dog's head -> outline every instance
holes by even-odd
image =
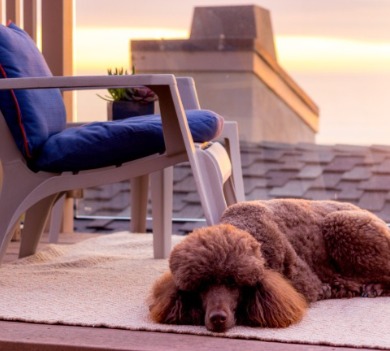
[[[306,308],[306,300],[279,274],[266,268],[259,244],[251,235],[230,225],[222,224],[196,230],[187,237],[173,249],[170,258],[170,271],[163,275],[155,284],[152,292],[150,310],[152,318],[159,323],[204,325],[210,330],[216,332],[223,332],[237,324],[244,325],[267,327],[285,327],[301,319]]]

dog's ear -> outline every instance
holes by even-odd
[[[170,272],[165,272],[155,283],[152,289],[152,293],[149,299],[149,307],[151,318],[158,323],[175,324],[185,324],[200,325],[204,323],[204,317],[201,300],[198,294],[182,291],[177,288]]]
[[[277,272],[266,269],[256,286],[244,288],[240,300],[240,304],[237,313],[237,318],[240,325],[247,325],[276,328],[277,327],[286,327],[301,320],[307,308],[307,303],[304,297],[294,289],[292,285]]]

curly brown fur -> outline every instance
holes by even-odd
[[[194,293],[178,290],[172,278],[172,274],[170,272],[166,272],[156,281],[151,298],[151,302],[149,307],[151,316],[156,322],[171,324],[184,324],[199,325],[203,324],[204,314],[202,306],[202,302],[199,295]]]
[[[226,210],[219,225],[197,229],[173,249],[170,258],[170,271],[154,284],[151,299],[151,316],[156,322],[183,324],[204,324],[210,331],[223,332],[237,324],[264,327],[286,327],[300,320],[303,316],[308,303],[322,299],[361,296],[390,296],[390,233],[385,223],[370,213],[350,204],[328,201],[279,200],[245,202],[235,205]]]
[[[390,233],[386,224],[376,216],[351,204],[329,201],[314,201],[291,199],[279,199],[275,200],[246,202],[232,206],[223,214],[222,223],[228,223],[248,232],[261,243],[262,254],[269,268],[277,271],[290,280],[294,287],[311,302],[327,298],[337,298],[359,296],[386,296],[390,294]]]
[[[284,327],[301,320],[307,305],[305,299],[280,274],[265,268],[265,262],[260,249],[260,244],[248,233],[230,225],[219,225],[196,230],[174,247],[170,257],[170,272],[164,274],[154,285],[152,292],[150,308],[151,317],[157,322],[172,324],[204,324],[210,330],[217,332],[222,332],[238,323],[244,325],[271,327]]]

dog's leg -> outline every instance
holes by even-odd
[[[326,217],[322,227],[326,248],[335,270],[338,274],[334,278],[334,282],[330,282],[332,289],[332,295],[338,297],[364,295],[369,296],[388,295],[390,291],[390,233],[386,224],[378,218],[371,214],[365,211],[339,211],[331,214]]]
[[[339,298],[364,297],[371,297],[390,296],[390,290],[388,284],[380,283],[365,283],[347,279],[339,277],[335,277],[335,279],[329,286],[330,290],[330,294],[329,298]]]

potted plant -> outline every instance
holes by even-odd
[[[154,114],[154,103],[157,99],[157,95],[148,87],[140,86],[141,87],[121,88],[109,88],[108,91],[109,95],[103,96],[98,96],[109,102],[108,103],[108,120],[114,120],[143,115]],[[122,68],[116,68],[114,70],[108,69],[107,71],[109,75],[128,75],[127,71]],[[134,66],[131,73],[134,74]]]

